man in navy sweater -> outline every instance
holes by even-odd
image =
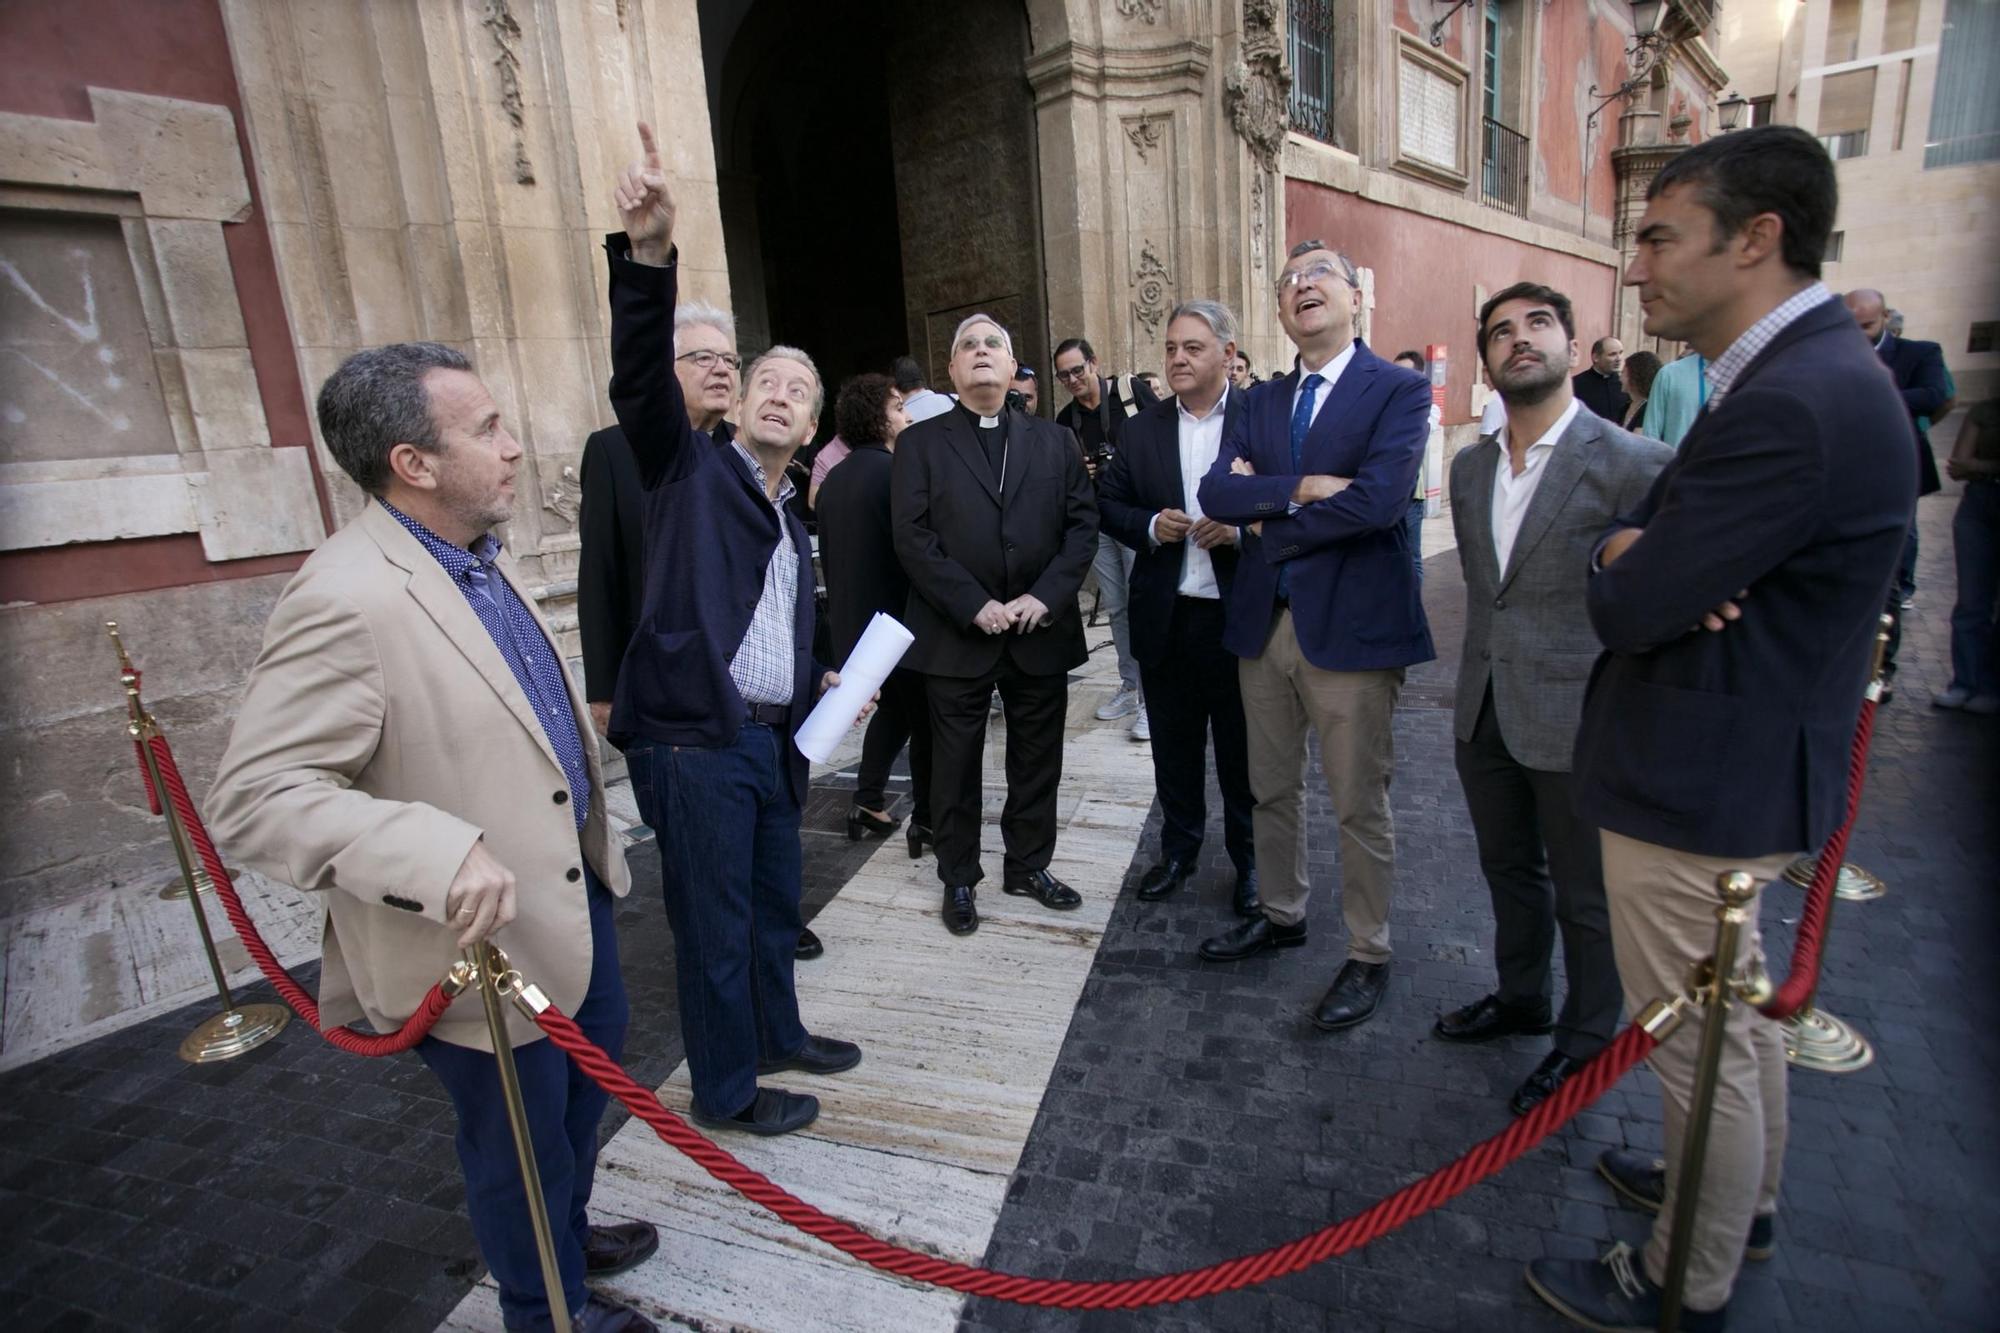
[[[1597,545],[1586,595],[1592,624],[1607,650],[1593,669],[1576,744],[1573,787],[1578,816],[1598,826],[1613,945],[1629,1014],[1681,990],[1689,966],[1713,950],[1720,875],[1740,870],[1767,882],[1803,851],[1817,851],[1845,814],[1845,774],[1878,621],[1913,508],[1917,476],[1908,453],[1882,444],[1908,435],[1908,416],[1868,342],[1818,276],[1838,203],[1833,165],[1818,141],[1795,126],[1766,126],[1709,139],[1673,159],[1652,182],[1625,282],[1638,287],[1648,335],[1687,342],[1709,362],[1707,405],[1648,493]],[[1680,1325],[1683,1330],[1721,1329],[1740,1261],[1770,1257],[1786,1129],[1786,1067],[1778,1026],[1740,1001],[1729,1007]],[[1704,1020],[1698,1011],[1649,1057],[1662,1086],[1665,1162],[1622,1148],[1605,1152],[1598,1169],[1624,1199],[1660,1214],[1642,1255],[1621,1244],[1600,1261],[1544,1259],[1529,1264],[1528,1283],[1561,1312],[1592,1329],[1652,1329],[1659,1317],[1678,1174]],[[1736,968],[1762,955],[1753,916]]]
[[[645,488],[646,603],[618,675],[609,735],[627,754],[641,814],[658,835],[665,901],[675,938],[679,1005],[698,1122],[769,1135],[800,1129],[818,1116],[817,1098],[757,1085],[757,1076],[792,1069],[827,1075],[854,1067],[861,1057],[854,1044],[807,1034],[798,1015],[792,959],[800,935],[801,813],[809,769],[791,739],[815,697],[839,679],[811,659],[814,586],[808,537],[787,504],[793,492],[785,467],[815,428],[825,395],[815,367],[798,349],[773,346],[744,371],[736,439],[721,447],[691,425],[671,354],[677,279],[672,203],[651,130],[639,125],[645,158],[622,173],[615,194],[625,233],[608,238],[613,374],[609,395]]]

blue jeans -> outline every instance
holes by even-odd
[[[1110,623],[1121,685],[1129,690],[1139,687],[1139,670],[1131,650],[1127,611],[1129,574],[1134,561],[1134,553],[1107,534],[1100,533],[1092,568],[1096,574],[1099,590],[1099,607]]]
[[[794,1056],[808,1035],[799,1018],[794,981],[794,956],[801,928],[801,811],[790,785],[788,735],[760,723],[744,722],[731,744],[712,748],[636,742],[628,756],[639,810],[656,832],[663,873],[663,895],[674,938],[680,1019],[695,1100],[709,1114],[727,1117],[749,1106],[757,1092],[757,1063]]]
[[[1421,498],[1412,500],[1405,521],[1411,557],[1413,561],[1417,581],[1420,587],[1423,581],[1424,569],[1421,547],[1422,529],[1427,501]]]
[[[1951,616],[1952,685],[1979,695],[2000,694],[2000,578],[2000,481],[1972,480],[1967,482],[1952,527],[1957,583],[1956,601]]]
[[[552,1327],[513,1139],[501,1095],[494,1055],[430,1038],[420,1042],[416,1052],[444,1085],[458,1114],[457,1150],[465,1180],[468,1210],[480,1253],[494,1276],[507,1329],[541,1330]],[[513,1050],[568,1307],[573,1313],[585,1304],[584,1247],[587,1236],[586,1206],[591,1193],[598,1152],[598,1127],[609,1098],[549,1040],[542,1039]],[[585,1035],[615,1059],[621,1058],[629,1009],[618,958],[611,893],[581,857],[589,899],[592,939],[592,967],[588,991],[573,1017]],[[459,1003],[481,1004],[477,995],[466,995]]]

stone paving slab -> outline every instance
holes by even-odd
[[[1305,1018],[1345,956],[1329,808],[1314,765],[1311,944],[1239,964],[1201,964],[1194,946],[1229,923],[1229,878],[1214,787],[1202,875],[1174,901],[1142,905],[1130,891],[1158,844],[1156,811],[1111,921],[985,1262],[1010,1271],[1083,1279],[1127,1278],[1201,1266],[1289,1240],[1359,1211],[1509,1124],[1504,1099],[1547,1049],[1543,1037],[1454,1049],[1428,1036],[1436,1014],[1491,990],[1491,912],[1453,765],[1449,707],[1464,613],[1455,557],[1429,560],[1425,600],[1443,660],[1412,670],[1395,723],[1398,868],[1392,987],[1381,1014],[1359,1030],[1322,1035]],[[1877,1063],[1851,1076],[1793,1073],[1791,1136],[1776,1258],[1746,1267],[1732,1305],[1732,1327],[1780,1330],[1994,1328],[2000,1301],[2000,1153],[1995,1150],[2000,1060],[2000,990],[1990,981],[2000,882],[2000,723],[1927,708],[1929,694],[1947,684],[1951,505],[1950,494],[1922,502],[1921,600],[1907,619],[1899,698],[1879,715],[1864,809],[1848,855],[1889,882],[1888,898],[1838,907],[1821,998],[1877,1043]],[[1614,1239],[1641,1242],[1651,1218],[1621,1207],[1592,1168],[1605,1146],[1659,1147],[1661,1110],[1653,1076],[1642,1068],[1514,1167],[1364,1251],[1250,1291],[1135,1314],[1049,1312],[970,1301],[962,1328],[972,1331],[1083,1329],[1551,1329],[1568,1327],[1527,1290],[1520,1270],[1536,1256],[1595,1257]],[[1802,893],[1782,884],[1762,894],[1761,919],[1772,958],[1787,961]]]

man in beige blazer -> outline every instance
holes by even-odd
[[[310,557],[275,606],[206,810],[218,840],[236,862],[322,895],[326,906],[320,998],[323,1021],[397,1029],[467,945],[492,936],[518,968],[616,1059],[628,1021],[611,908],[630,881],[605,819],[598,749],[586,703],[492,529],[510,517],[521,451],[464,356],[439,344],[413,342],[355,354],[322,387],[317,408],[332,457],[371,498],[361,513]],[[579,1330],[653,1329],[636,1311],[588,1292],[584,1280],[629,1268],[658,1248],[652,1225],[590,1226],[585,1219],[605,1096],[523,1017],[509,1015],[510,1034],[556,1239],[565,1300]],[[497,1282],[508,1329],[547,1329],[551,1321],[483,1012],[474,998],[452,1006],[417,1051],[450,1092],[460,1119],[457,1141],[475,1236]]]

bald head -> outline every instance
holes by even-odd
[[[1844,302],[1862,331],[1872,342],[1881,340],[1887,318],[1886,299],[1880,291],[1872,289],[1856,289],[1845,294]]]

